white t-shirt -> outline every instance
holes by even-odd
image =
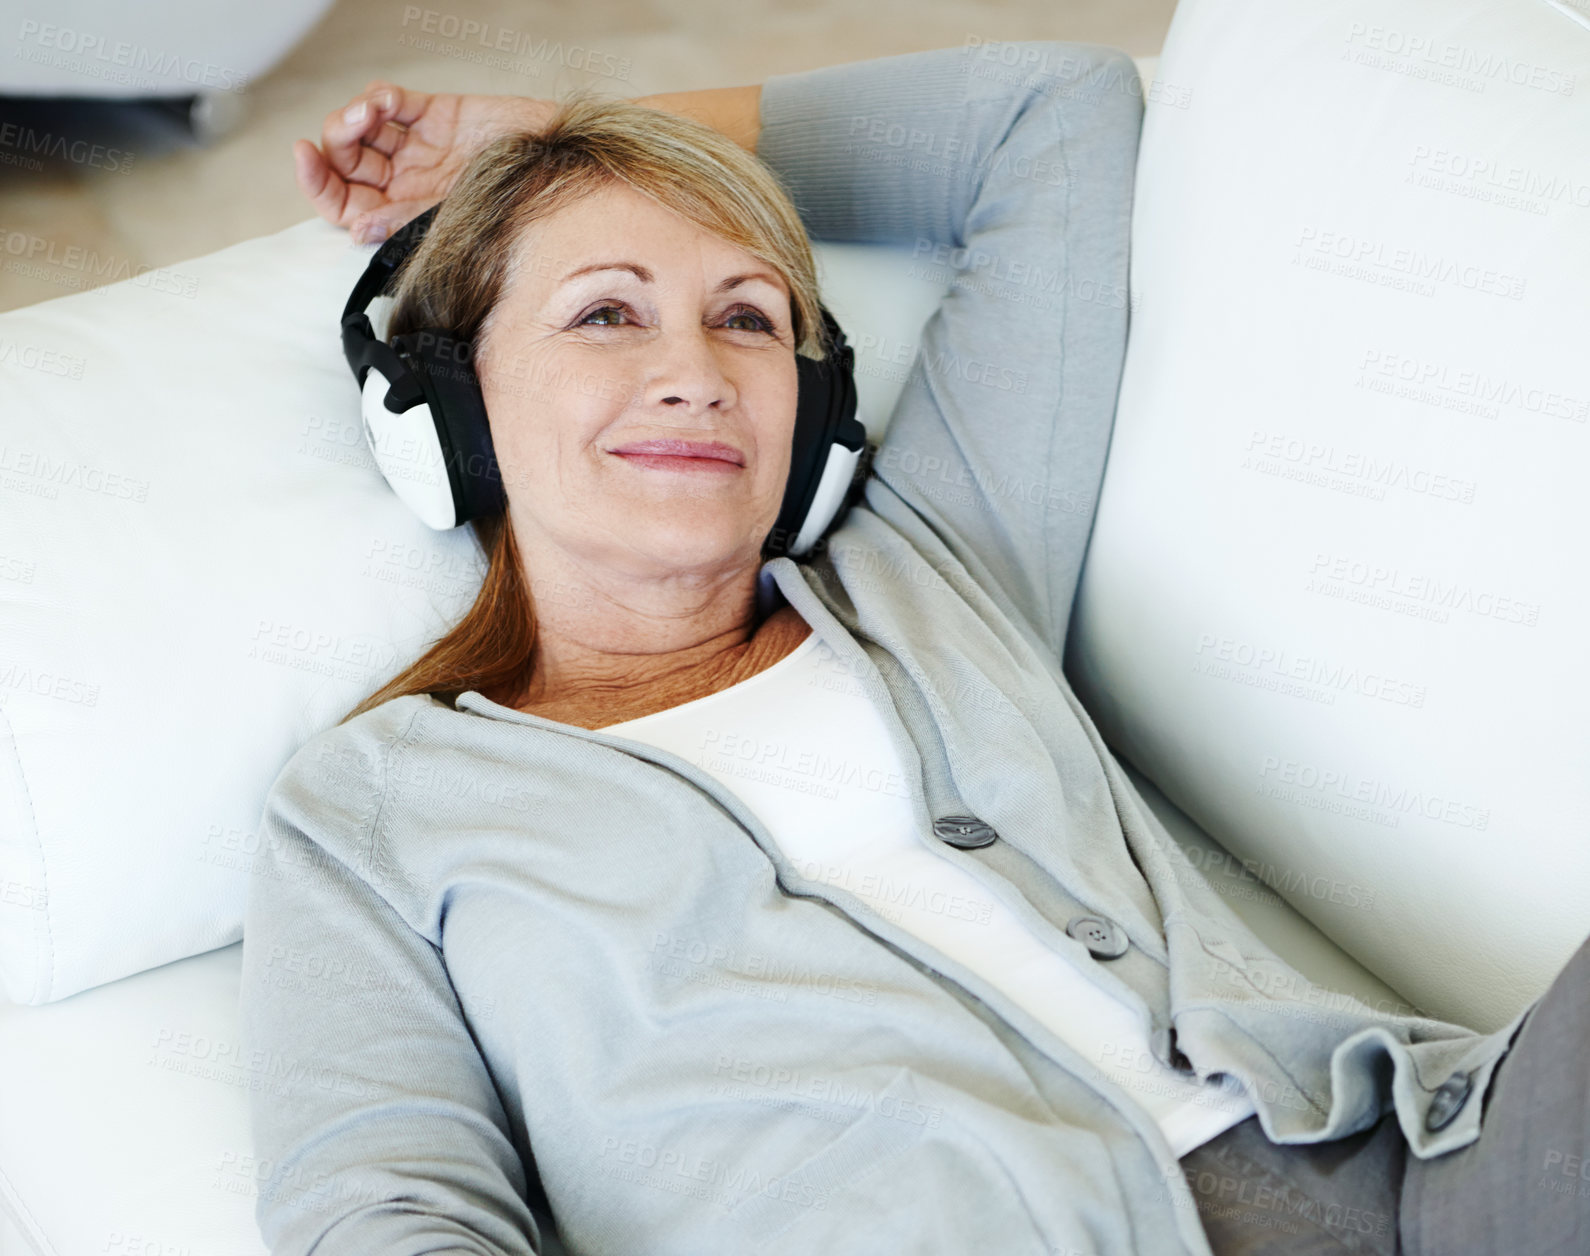
[[[1152,1055],[1139,1015],[1077,971],[1068,957],[1043,944],[973,876],[914,835],[910,791],[886,724],[859,681],[813,633],[789,655],[748,679],[700,699],[602,729],[670,751],[703,769],[745,801],[804,876],[848,889],[873,904],[881,915],[992,982],[1122,1087],[1154,1117],[1178,1158],[1255,1112],[1236,1082],[1199,1082],[1163,1065]]]

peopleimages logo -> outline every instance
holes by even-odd
[[[1439,283],[1479,294],[1521,301],[1528,283],[1524,277],[1439,253],[1427,252],[1413,246],[1305,224],[1300,226],[1291,263],[1309,269],[1405,289],[1418,295],[1433,296]]]
[[[130,169],[135,155],[131,151],[78,139],[73,139],[13,122],[2,122],[0,126],[0,150],[12,150],[21,155],[29,169],[43,170],[42,162],[28,159],[39,157],[102,169],[111,172],[124,172]],[[19,159],[10,152],[0,151],[0,163],[17,164]]]
[[[1544,214],[1552,203],[1590,209],[1590,179],[1578,178],[1569,170],[1543,170],[1519,165],[1492,154],[1480,154],[1425,144],[1416,144],[1409,158],[1408,182],[1440,190],[1446,190]]]
[[[58,241],[21,230],[0,226],[0,255],[0,268],[70,287],[94,289],[129,280],[152,290],[192,299],[197,296],[197,277],[132,261],[127,258],[101,254],[78,245],[61,245]]]
[[[984,291],[1016,301],[1025,300],[1023,289],[1050,296],[1062,296],[1115,309],[1126,309],[1130,297],[1124,284],[1078,274],[1058,256],[1046,267],[1042,260],[1007,256],[981,248],[957,246],[918,236],[911,255],[913,260],[926,259],[925,265],[912,267],[912,275]],[[978,280],[988,281],[979,287]]]
[[[1382,596],[1389,608],[1413,608],[1430,612],[1440,622],[1445,622],[1454,611],[1532,627],[1538,626],[1541,604],[1502,594],[1461,579],[1447,580],[1436,574],[1414,571],[1351,555],[1317,551],[1307,568],[1307,591],[1338,597],[1346,590]]]
[[[1345,692],[1394,704],[1421,708],[1426,703],[1427,687],[1370,667],[1363,667],[1323,654],[1297,653],[1276,643],[1250,641],[1225,633],[1205,632],[1198,634],[1194,650],[1194,672],[1224,676],[1229,672],[1211,666],[1218,664],[1317,686],[1332,693]]]
[[[1500,374],[1491,374],[1467,361],[1460,366],[1396,350],[1371,347],[1366,348],[1358,365],[1360,379],[1371,377],[1366,386],[1375,389],[1375,380],[1407,386],[1410,399],[1426,401],[1448,408],[1461,408],[1455,402],[1469,402],[1468,409],[1486,418],[1497,418],[1501,405],[1533,415],[1563,419],[1582,424],[1590,420],[1590,399]]]
[[[227,91],[242,91],[247,85],[246,77],[233,69],[171,51],[163,51],[123,40],[108,40],[104,35],[24,18],[12,55],[17,58],[127,85],[149,89],[178,78],[196,87]]]
[[[414,5],[405,5],[402,24],[406,28],[415,23],[424,35],[439,37],[443,41],[459,41],[435,46],[429,39],[422,44],[411,35],[404,38],[412,45],[454,56],[485,53],[500,53],[510,57],[528,58],[530,62],[544,62],[620,80],[628,80],[632,67],[631,59],[576,44],[567,44],[539,35]],[[467,56],[498,68],[511,69],[516,67],[499,59]]]
[[[1572,95],[1576,84],[1576,74],[1507,55],[1493,48],[1470,46],[1435,37],[1428,33],[1375,24],[1351,22],[1346,35],[1345,58],[1370,67],[1391,70],[1482,93],[1489,83],[1502,82],[1551,94]]]
[[[1437,791],[1418,788],[1404,782],[1358,774],[1349,768],[1309,763],[1268,754],[1261,759],[1259,794],[1279,798],[1295,798],[1301,795],[1333,795],[1341,799],[1386,809],[1395,816],[1416,815],[1432,820],[1477,830],[1488,829],[1491,810],[1467,800],[1449,797]]]

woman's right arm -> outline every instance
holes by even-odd
[[[635,98],[634,103],[691,117],[721,132],[750,152],[755,153],[760,133],[760,107],[762,86],[754,85],[658,94]]]
[[[1105,45],[1036,41],[982,43],[839,64],[769,78],[760,88],[696,94],[710,123],[714,109],[782,180],[814,239],[887,244],[905,251],[913,271],[951,286],[914,345],[854,336],[857,372],[903,376],[903,386],[874,461],[865,501],[888,520],[931,551],[945,546],[1008,616],[1029,623],[1060,659],[1098,498],[1126,349],[1130,226],[1137,147],[1143,112],[1142,86],[1129,56]],[[755,127],[743,114],[756,101]]]
[[[263,1173],[255,1216],[271,1256],[417,1256],[424,1252],[479,1256],[532,1256],[544,1246],[526,1200],[526,1168],[515,1150],[501,1101],[462,1012],[437,945],[414,929],[390,903],[392,877],[376,855],[388,744],[405,730],[375,736],[380,713],[322,734],[300,749],[273,784],[265,805],[245,918],[241,998],[244,1042],[257,1084],[250,1092],[254,1151]]]

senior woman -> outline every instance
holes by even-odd
[[[1142,91],[1125,55],[1093,45],[979,45],[822,68],[749,87],[611,102],[432,97],[376,82],[297,154],[300,181],[323,215],[375,239],[441,198],[437,217],[403,271],[387,332],[440,326],[472,346],[507,508],[475,523],[490,564],[476,605],[425,657],[296,754],[271,789],[245,929],[244,1026],[273,1083],[253,1094],[256,1149],[270,1171],[256,1214],[273,1253],[679,1253],[1119,1253],[1555,1251],[1586,1206],[1524,1182],[1584,1151],[1585,1078],[1568,1062],[1590,1028],[1584,950],[1530,1017],[1489,1035],[1314,988],[1237,921],[1142,803],[1063,677],[1060,660],[1107,447],[1125,343],[1128,224]],[[892,242],[955,258],[963,274],[928,324],[861,496],[808,557],[766,556],[791,462],[799,355],[824,351],[809,230],[828,239]],[[1539,1094],[1569,1114],[1523,1145]]]

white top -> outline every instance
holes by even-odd
[[[857,678],[813,632],[791,654],[746,680],[702,698],[602,729],[670,751],[704,770],[745,801],[803,875],[845,888],[872,903],[880,914],[992,982],[1122,1087],[1154,1117],[1178,1158],[1255,1112],[1236,1082],[1199,1082],[1161,1064],[1152,1054],[1140,1015],[1089,980],[995,898],[977,877],[949,860],[937,841],[925,842],[914,833],[909,788],[886,725]]]

